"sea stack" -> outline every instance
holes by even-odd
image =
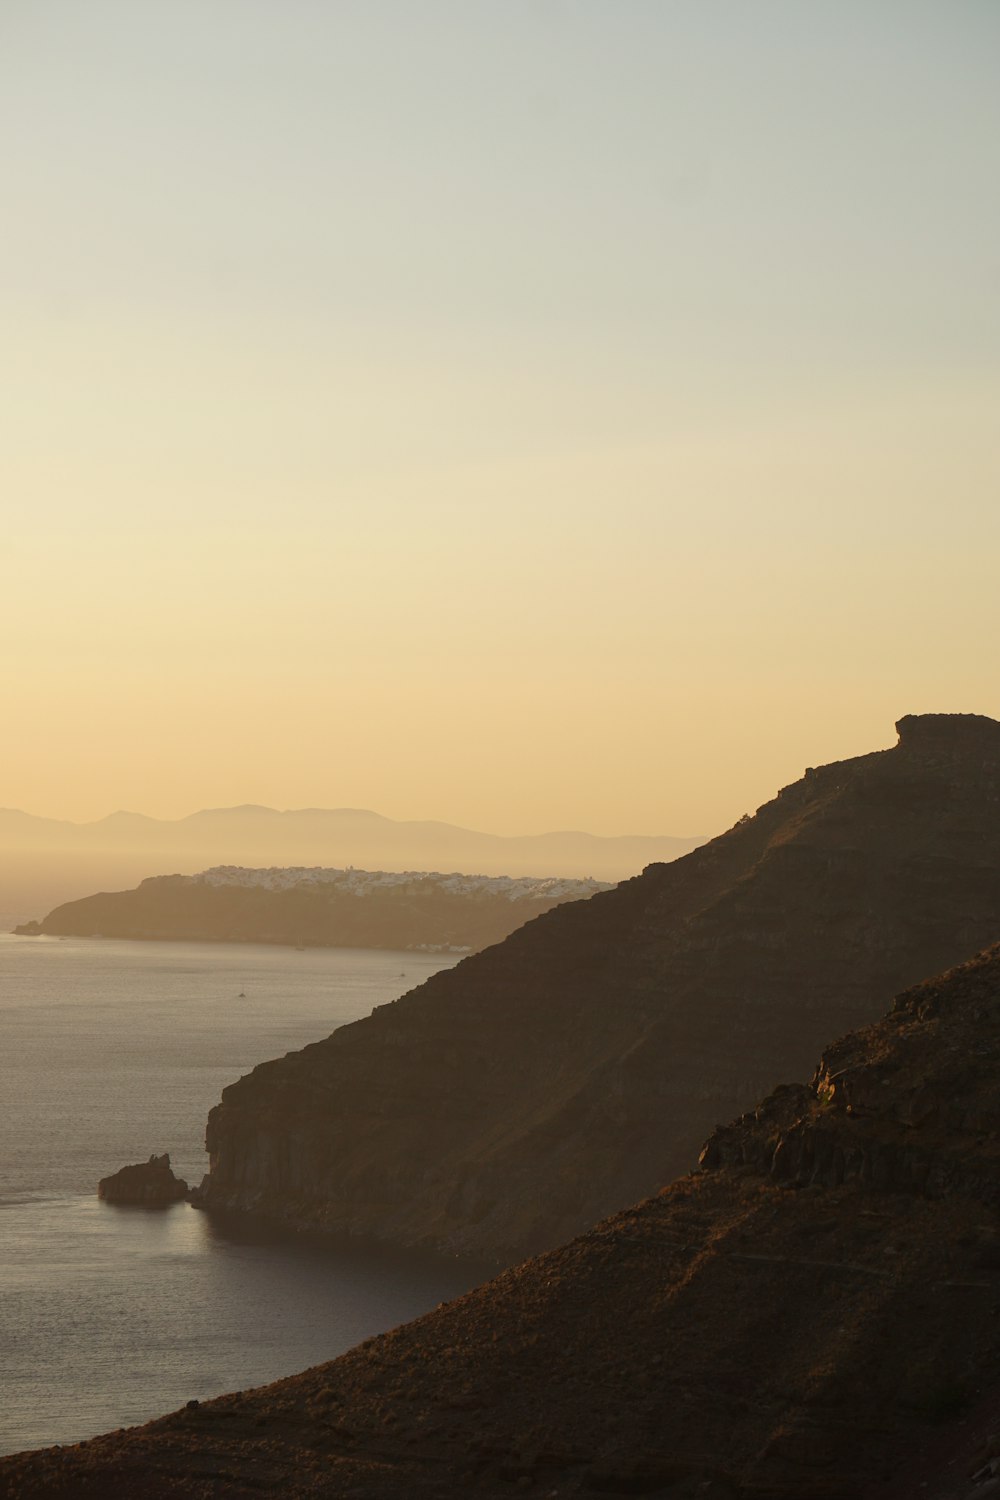
[[[177,1177],[171,1169],[169,1153],[158,1155],[152,1154],[147,1162],[124,1166],[116,1173],[98,1181],[98,1197],[109,1203],[137,1205],[151,1207],[165,1206],[183,1199],[188,1195],[187,1182]]]

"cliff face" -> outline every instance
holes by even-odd
[[[804,1076],[826,1038],[873,1019],[894,992],[975,952],[1000,931],[1000,725],[974,715],[902,719],[896,748],[812,771],[725,835],[670,865],[654,866],[608,893],[559,908],[360,1022],[302,1051],[262,1066],[226,1090],[209,1120],[206,1204],[255,1211],[293,1224],[316,1225],[509,1261],[569,1237],[621,1204],[653,1191],[689,1166],[712,1127],[750,1107],[780,1076]]]
[[[1000,1380],[1000,947],[902,996],[884,1021],[829,1048],[809,1087],[784,1088],[708,1142],[702,1169],[554,1252],[532,1260],[419,1320],[292,1379],[183,1410],[133,1432],[0,1461],[0,1494],[242,1496],[260,1488],[290,1496],[415,1497],[531,1495],[648,1494],[683,1500],[970,1500],[993,1493],[970,1479],[999,1447],[968,1443],[969,1431],[995,1432]]]
[[[498,942],[527,920],[566,901],[584,898],[608,886],[592,880],[518,880],[409,872],[405,874],[351,870],[253,870],[227,866],[195,876],[174,875],[147,878],[134,890],[97,894],[58,906],[41,921],[17,927],[19,935],[67,935],[146,939],[247,942],[320,946],[467,951]]]

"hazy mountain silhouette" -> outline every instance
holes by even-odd
[[[397,821],[365,809],[302,809],[283,811],[253,805],[203,810],[172,822],[121,810],[94,822],[80,824],[30,815],[18,810],[0,808],[0,912],[22,922],[65,902],[93,894],[96,890],[123,889],[152,874],[192,874],[219,863],[255,866],[315,865],[390,870],[457,871],[470,874],[592,877],[613,882],[637,873],[651,861],[671,860],[697,846],[701,839],[651,836],[599,837],[578,830],[512,837],[478,832],[439,821]]]

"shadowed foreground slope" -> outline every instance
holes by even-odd
[[[887,1019],[831,1047],[809,1086],[778,1089],[755,1113],[716,1133],[705,1150],[705,1168],[576,1240],[337,1360],[258,1391],[236,1394],[88,1444],[0,1461],[0,1495],[249,1497],[262,1491],[294,1496],[414,1497],[645,1494],[677,1500],[843,1500],[925,1494],[934,1500],[975,1494],[961,1473],[950,1486],[915,1488],[956,1415],[1000,1385],[1000,946],[901,997]]]
[[[1000,907],[1000,724],[978,716],[904,718],[896,748],[812,771],[725,835],[670,865],[656,865],[614,890],[558,909],[373,1015],[298,1053],[262,1066],[228,1089],[209,1119],[207,1204],[261,1213],[285,1222],[378,1236],[507,1262],[561,1241],[687,1170],[713,1125],[749,1107],[780,1077],[803,1076],[828,1037],[876,1018],[893,992],[960,961],[996,937]]]

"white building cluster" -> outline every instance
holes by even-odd
[[[472,875],[458,873],[367,871],[353,868],[305,867],[252,868],[224,864],[211,868],[192,877],[195,882],[218,886],[259,887],[275,891],[301,886],[330,887],[356,896],[390,888],[413,888],[415,893],[433,891],[472,898],[487,896],[503,897],[512,902],[529,901],[559,901],[583,898],[610,888],[609,884],[592,879],[548,878]]]

